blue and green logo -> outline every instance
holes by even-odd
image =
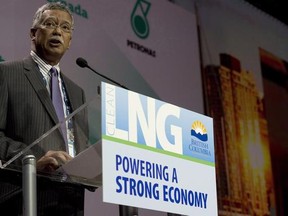
[[[138,37],[142,39],[146,39],[149,35],[149,24],[147,18],[148,13],[150,9],[151,3],[145,0],[137,0],[130,18],[132,27],[134,32]]]
[[[208,136],[206,128],[202,122],[197,120],[198,121],[193,122],[191,130],[191,136],[198,138],[199,140],[204,142],[208,141]]]

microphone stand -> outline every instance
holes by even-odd
[[[93,69],[88,65],[87,64],[87,68],[88,68],[94,72],[98,75],[112,82],[112,83],[116,84],[121,87],[128,90],[129,89],[125,86],[119,83],[104,75],[99,73]]]
[[[82,58],[79,57],[76,61],[77,65],[81,67],[86,67],[88,68],[95,73],[100,76],[117,85],[125,89],[130,90],[127,87],[123,85],[108,77],[98,72],[89,66],[86,60]]]
[[[85,67],[89,68],[91,70],[98,75],[104,78],[121,87],[125,89],[130,90],[127,87],[119,83],[104,75],[99,73],[95,70],[89,66],[86,60],[82,58],[78,58],[76,61],[77,65],[84,68]],[[129,206],[119,205],[119,215],[122,216],[138,216],[138,208]],[[100,88],[98,85],[98,95],[100,92]]]

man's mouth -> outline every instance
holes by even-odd
[[[54,39],[50,39],[49,42],[50,44],[54,46],[58,46],[62,44],[62,41],[58,39],[52,38]]]

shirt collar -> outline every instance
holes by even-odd
[[[48,64],[42,59],[32,50],[31,50],[30,54],[32,58],[38,65],[42,70],[49,72],[52,67],[56,68],[58,72],[59,75],[60,73],[60,67],[58,62],[58,64],[53,66],[49,64]]]

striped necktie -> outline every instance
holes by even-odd
[[[51,76],[51,95],[52,101],[58,117],[59,121],[63,121],[65,117],[64,116],[63,102],[59,85],[58,76],[58,72],[56,68],[52,67],[50,70]],[[63,135],[65,142],[66,145],[67,143],[67,129],[65,121],[61,126],[62,135]]]

